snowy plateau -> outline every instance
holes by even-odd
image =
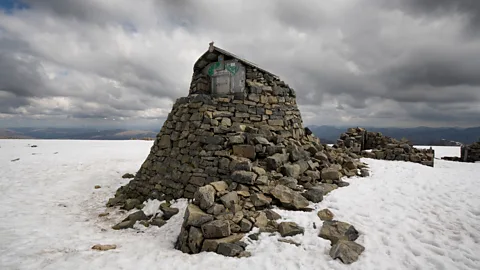
[[[361,159],[371,167],[371,177],[346,179],[350,186],[334,190],[319,203],[310,205],[317,211],[305,212],[277,210],[284,221],[294,221],[305,228],[305,234],[289,237],[302,245],[298,246],[278,241],[279,235],[261,234],[258,241],[249,242],[247,249],[253,255],[248,258],[231,258],[212,253],[184,254],[173,247],[180,230],[186,201],[181,199],[172,205],[182,210],[162,227],[144,227],[138,224],[132,229],[115,231],[110,228],[129,213],[120,213],[118,209],[106,209],[105,204],[118,188],[129,181],[120,177],[125,173],[135,173],[148,155],[153,141],[80,141],[58,140],[0,140],[0,270],[30,269],[137,269],[209,269],[276,269],[366,269],[480,269],[480,163],[462,163],[440,160],[440,156],[459,156],[460,147],[435,147],[435,168],[404,162]],[[317,236],[321,222],[315,213],[322,208],[330,208],[337,219],[352,224],[361,234],[356,242],[366,247],[356,263],[345,265],[329,256],[330,242]],[[117,249],[99,252],[90,248],[97,244],[116,244]],[[160,201],[149,201],[143,210],[148,214],[157,211]],[[109,212],[109,216],[99,217],[105,211]]]

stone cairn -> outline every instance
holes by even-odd
[[[461,156],[459,157],[442,157],[442,159],[446,160],[464,162],[476,162],[480,161],[480,138],[479,141],[469,145],[463,145],[461,148]]]
[[[190,254],[209,251],[229,256],[247,256],[244,243],[239,241],[255,226],[262,232],[279,232],[283,237],[303,233],[303,228],[291,222],[276,223],[280,216],[270,209],[275,206],[293,210],[310,211],[309,202],[320,202],[325,194],[336,188],[349,185],[340,179],[344,176],[368,176],[366,165],[358,160],[359,156],[348,149],[330,147],[321,143],[308,128],[304,128],[300,112],[297,107],[295,91],[277,77],[247,64],[244,92],[218,96],[206,93],[210,82],[195,66],[189,96],[178,99],[158,135],[147,158],[131,181],[117,190],[115,197],[110,199],[106,206],[127,206],[131,209],[147,199],[169,200],[183,198],[193,199],[184,212],[184,221],[174,248]],[[217,58],[209,55],[218,52],[210,50],[196,63]],[[149,218],[157,224],[164,224],[159,217],[141,217],[145,220]],[[133,218],[126,218],[125,224],[131,227]],[[164,205],[162,211],[171,212],[168,205]]]
[[[413,147],[413,144],[407,140],[399,140],[386,136],[385,136],[378,132],[369,132],[362,128],[356,127],[358,128],[349,128],[346,133],[341,134],[340,139],[338,139],[335,147],[344,148],[349,148],[354,152],[364,157],[385,160],[395,160],[412,162],[434,167],[434,149],[420,149]]]

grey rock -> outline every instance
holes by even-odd
[[[370,175],[369,171],[368,170],[368,169],[363,168],[361,169],[360,170],[360,176],[363,177],[369,177]]]
[[[253,225],[252,222],[244,218],[244,219],[241,220],[239,224],[240,226],[240,231],[243,232],[248,232],[252,229]]]
[[[281,202],[284,207],[299,210],[305,209],[308,207],[309,203],[307,199],[306,199],[299,193],[285,186],[281,185],[277,185],[271,192],[272,195]]]
[[[213,203],[215,204],[207,210],[207,213],[216,216],[225,211],[225,207],[222,205],[217,203]]]
[[[335,245],[339,240],[345,240],[352,241],[356,240],[359,236],[358,231],[351,225],[345,222],[337,221],[324,221],[322,228],[320,230],[319,237],[329,240]]]
[[[203,236],[208,239],[215,238],[220,238],[228,236],[231,234],[231,231],[229,222],[225,220],[215,220],[210,222],[203,224],[201,228],[202,228]]]
[[[200,252],[202,243],[204,238],[201,230],[195,227],[191,226],[189,230],[188,241],[188,246],[192,252],[193,253],[195,254]]]
[[[227,237],[216,239],[204,239],[201,251],[207,251],[207,252],[211,251],[215,252],[217,249],[219,244],[222,243],[234,243],[239,241],[243,238],[244,234],[233,234]]]
[[[312,188],[301,194],[306,198],[306,199],[314,203],[318,203],[322,201],[323,199],[323,195],[324,191],[321,187],[317,186],[316,186]]]
[[[322,170],[321,175],[322,180],[338,180],[340,179],[342,175],[339,170],[338,170],[335,168],[326,168]]]
[[[282,237],[291,236],[293,236],[299,234],[303,234],[305,229],[294,222],[283,222],[279,224],[278,229],[278,230]]]
[[[257,241],[259,238],[260,233],[254,233],[249,235],[248,234],[248,238],[254,241]]]
[[[268,209],[269,210],[265,210],[264,212],[268,220],[276,220],[281,219],[281,216],[276,212],[272,210]]]
[[[245,171],[236,171],[232,173],[231,177],[233,181],[242,184],[247,184],[252,185],[254,184],[257,177],[257,176],[258,175],[253,172]]]
[[[300,175],[300,171],[301,169],[299,165],[297,164],[286,164],[281,167],[281,173],[284,175],[288,177],[298,178]]]
[[[193,204],[189,204],[186,209],[185,213],[184,220],[185,225],[190,226],[200,227],[201,225],[205,223],[213,220],[213,216],[208,214],[204,212],[197,206]]]
[[[125,219],[122,221],[126,221],[128,220],[132,221],[147,220],[149,219],[145,214],[142,210],[135,212],[131,214]]]
[[[226,208],[231,208],[233,205],[238,203],[239,202],[239,198],[237,193],[236,191],[232,191],[224,195],[220,198],[221,202],[223,203]]]
[[[195,203],[199,205],[200,209],[205,210],[209,209],[214,203],[216,191],[214,187],[210,185],[206,185],[197,189],[194,196]]]
[[[133,178],[136,176],[130,173],[126,173],[121,177],[125,179]]]
[[[283,154],[277,153],[273,155],[266,158],[267,169],[270,170],[276,170],[280,168],[286,161],[288,161],[289,156],[287,154]]]
[[[165,220],[159,217],[155,218],[150,221],[150,225],[157,226],[157,227],[161,227],[167,223]]]
[[[220,243],[216,252],[219,254],[230,257],[234,257],[240,254],[240,253],[245,250],[240,246],[236,244],[232,243]]]
[[[134,228],[133,227],[136,222],[137,221],[131,220],[125,220],[127,221],[123,221],[113,226],[112,229],[117,230],[130,228]]]
[[[123,209],[127,210],[128,211],[134,209],[137,205],[141,204],[140,200],[136,199],[127,199],[123,207]]]
[[[334,259],[339,259],[345,264],[350,264],[358,260],[358,258],[365,249],[362,245],[359,244],[352,241],[348,241],[343,240],[339,241],[334,245],[333,245],[329,253],[330,256]]]
[[[177,208],[167,207],[163,207],[165,208],[161,208],[161,210],[163,213],[162,217],[164,218],[162,219],[168,220],[175,215],[179,213],[179,209]]]
[[[257,193],[252,195],[251,194],[250,198],[252,202],[255,207],[262,207],[270,205],[272,199],[260,193]]]
[[[329,221],[333,220],[334,216],[334,214],[328,209],[321,209],[317,214],[318,217],[323,221]]]

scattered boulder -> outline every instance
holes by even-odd
[[[320,230],[319,237],[326,239],[331,241],[332,245],[336,244],[340,240],[344,240],[353,241],[357,239],[359,235],[358,231],[351,225],[345,222],[337,221],[324,221],[323,225]]]
[[[334,214],[328,209],[321,209],[317,214],[317,216],[321,219],[319,220],[325,221],[329,221],[333,220]]]
[[[163,219],[159,217],[158,217],[156,218],[155,218],[150,221],[150,225],[151,225],[155,226],[160,227],[164,226],[167,222]]]
[[[293,236],[299,234],[303,234],[305,229],[294,222],[283,222],[279,224],[278,229],[278,230],[282,237],[291,236]]]
[[[366,249],[361,245],[352,241],[339,240],[336,244],[335,243],[332,247],[329,253],[330,256],[334,259],[339,259],[345,264],[350,264],[358,260],[359,255]]]
[[[93,248],[90,248],[94,250],[105,251],[115,249],[117,248],[117,246],[113,244],[107,244],[105,245],[101,244],[97,244],[91,247]]]
[[[179,209],[177,208],[168,207],[165,207],[161,208],[161,210],[163,213],[162,217],[164,220],[168,220],[175,215],[179,213]]]

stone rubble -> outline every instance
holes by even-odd
[[[415,148],[407,139],[399,140],[386,136],[385,136],[378,132],[369,132],[362,128],[356,127],[358,128],[349,128],[346,133],[341,134],[340,139],[337,140],[335,147],[340,148],[346,148],[363,157],[384,160],[392,160],[413,162],[432,167],[434,166],[434,151],[432,148],[428,149],[421,149]],[[367,175],[369,172],[362,172],[361,175]]]

